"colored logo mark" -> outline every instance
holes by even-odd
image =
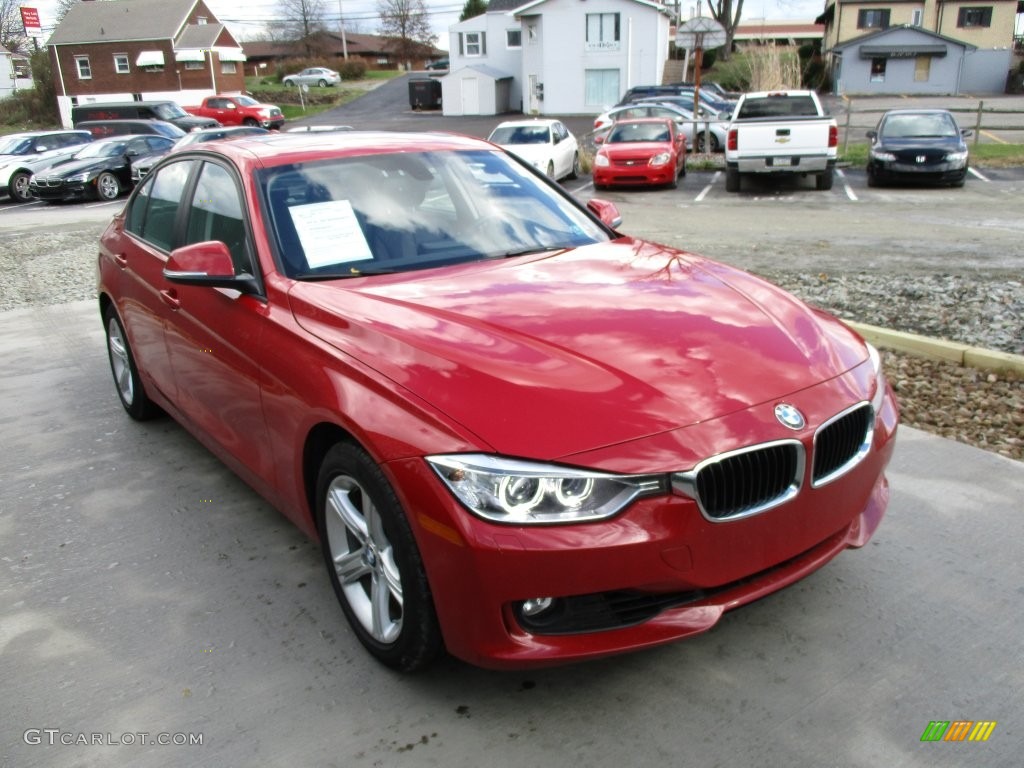
[[[997,725],[997,721],[930,721],[919,740],[925,742],[948,741],[952,742],[973,741],[983,742],[988,740]]]

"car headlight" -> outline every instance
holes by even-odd
[[[521,525],[532,524],[574,523],[612,517],[638,497],[666,492],[667,480],[662,476],[632,476],[616,475],[482,454],[428,456],[426,460],[457,499],[472,513],[489,521]]]
[[[84,172],[65,178],[65,182],[85,182],[89,181],[91,176],[91,172]]]
[[[670,152],[661,152],[650,159],[649,163],[650,165],[656,167],[664,165],[668,163],[671,157]]]
[[[874,374],[876,389],[871,401],[871,405],[875,414],[878,414],[882,406],[886,392],[887,384],[883,369],[881,357],[879,352],[871,343],[866,343]]]
[[[871,149],[870,154],[873,159],[885,162],[894,162],[897,160],[895,153]]]
[[[968,155],[967,149],[966,150],[947,153],[944,159],[950,163],[962,165],[967,161]]]
[[[595,165],[601,167],[606,167],[610,166],[610,162],[608,157],[602,154],[598,154],[595,158]]]

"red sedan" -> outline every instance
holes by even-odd
[[[685,136],[679,132],[675,121],[658,118],[647,118],[617,121],[601,142],[593,164],[592,176],[594,187],[598,190],[612,186],[665,185],[673,189],[677,186],[679,177],[685,175],[687,147]]]
[[[704,258],[619,234],[615,206],[595,199],[585,206],[485,141],[444,135],[349,132],[343,135],[285,134],[202,144],[167,157],[148,174],[101,237],[98,293],[116,391],[129,416],[141,420],[166,410],[321,546],[329,577],[358,639],[382,663],[408,672],[425,666],[443,650],[479,666],[507,668],[582,660],[660,644],[707,630],[728,610],[765,596],[813,572],[846,548],[865,545],[881,521],[890,494],[884,472],[894,444],[898,412],[875,351],[843,324],[751,275]]]

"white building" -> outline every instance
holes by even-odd
[[[8,97],[16,91],[28,89],[34,87],[33,79],[28,75],[28,60],[23,56],[13,54],[4,47],[0,45],[0,99]]]
[[[444,114],[496,114],[485,110],[486,104],[502,105],[501,97],[465,93],[465,88],[496,88],[501,75],[512,77],[508,90],[508,109],[529,114],[594,114],[618,102],[624,91],[635,85],[660,83],[669,48],[669,11],[662,3],[640,0],[490,0],[487,13],[449,27],[450,72],[442,80]],[[489,78],[467,77],[458,71],[480,65],[486,66]]]

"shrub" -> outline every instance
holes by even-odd
[[[343,80],[355,80],[362,79],[366,76],[367,66],[363,59],[354,58],[345,61],[339,66],[338,71]]]

